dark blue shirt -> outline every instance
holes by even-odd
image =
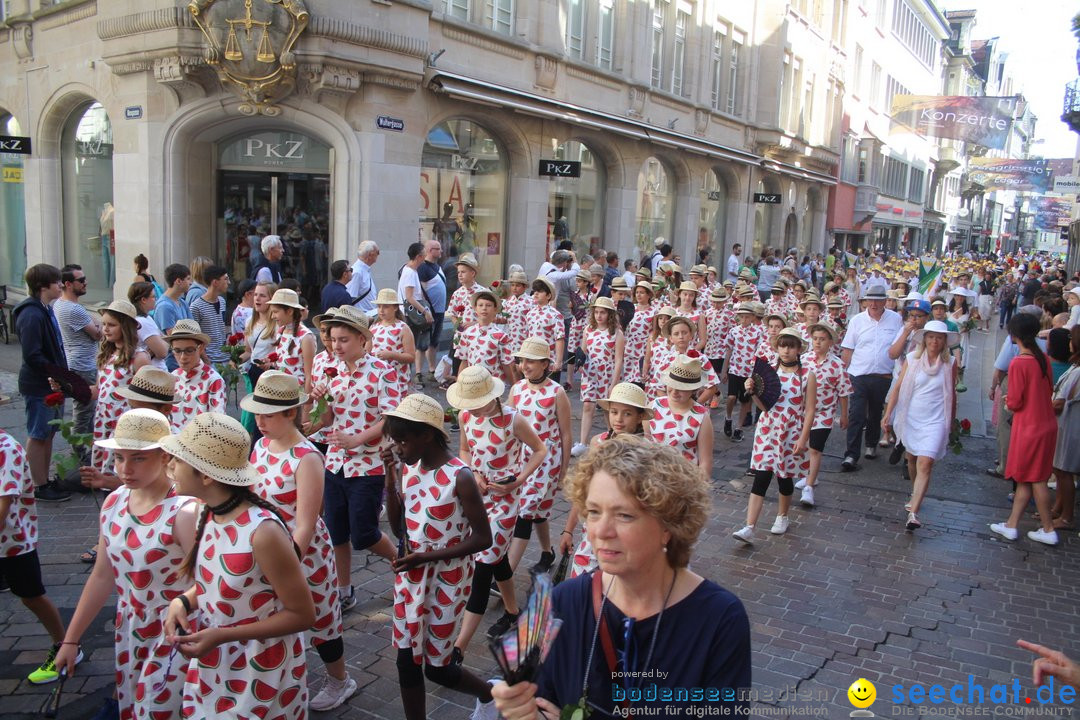
[[[16,333],[21,345],[22,359],[18,380],[18,389],[21,394],[31,396],[44,397],[52,392],[46,367],[51,364],[63,369],[68,368],[60,329],[51,307],[46,306],[36,297],[28,297],[19,304],[13,312],[16,323]]]
[[[613,684],[626,692],[628,683],[648,697],[652,690],[659,696],[655,701],[631,702],[631,707],[680,705],[697,707],[726,705],[736,716],[735,707],[750,709],[746,692],[751,686],[750,628],[747,613],[735,595],[706,579],[685,598],[664,610],[651,660],[646,668],[646,658],[656,625],[657,615],[633,622],[628,669],[618,660],[617,672],[652,673],[652,677],[613,678],[598,637],[589,670],[588,699],[595,709],[611,715],[616,705]],[[592,574],[561,583],[553,592],[553,612],[564,624],[537,678],[538,694],[560,707],[578,703],[596,626],[592,600]],[[608,600],[603,611],[613,642],[617,658],[625,652],[624,614]],[[684,688],[691,693],[700,688],[701,699],[685,703],[661,697],[668,690],[675,693]]]
[[[355,300],[345,285],[339,281],[331,280],[323,289],[321,295],[321,308],[324,313],[330,309],[348,305],[351,306]]]

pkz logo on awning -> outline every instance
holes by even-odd
[[[31,154],[31,141],[30,137],[0,135],[0,153],[21,154],[27,155]]]
[[[539,176],[576,178],[581,176],[581,161],[539,160]]]
[[[285,159],[304,160],[304,142],[300,140],[287,140],[277,143],[269,142],[256,138],[249,138],[244,141],[244,157],[263,157],[268,160]]]

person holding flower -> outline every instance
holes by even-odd
[[[202,359],[203,349],[209,340],[195,320],[183,319],[177,321],[167,339],[179,366],[172,374],[176,378],[174,407],[169,419],[174,433],[179,433],[195,416],[208,412],[226,413],[226,391],[224,381],[216,369]]]
[[[401,310],[401,299],[397,291],[391,288],[384,288],[378,292],[375,302],[377,313],[370,326],[372,338],[371,354],[396,369],[396,382],[401,398],[410,392],[410,380],[412,364],[416,357],[416,336],[410,329]]]
[[[121,388],[126,387],[131,376],[141,367],[149,363],[150,359],[148,353],[138,350],[138,337],[137,309],[129,302],[117,299],[102,311],[102,341],[97,357],[98,370],[97,395],[93,432],[95,441],[106,439],[111,436],[119,417],[128,407],[126,399],[116,393]],[[111,450],[95,445],[92,455],[92,467],[103,472],[111,468]]]

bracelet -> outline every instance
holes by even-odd
[[[81,643],[74,641],[61,641],[60,645],[75,645],[77,646]]]
[[[192,611],[192,606],[190,600],[183,594],[177,595],[177,597],[185,608],[186,612],[190,614]]]
[[[565,530],[560,534],[564,534],[569,535],[572,537],[573,537],[573,533],[571,531]]]

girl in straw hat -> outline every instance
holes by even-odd
[[[570,303],[571,318],[567,342],[568,356],[566,390],[573,390],[573,381],[574,359],[580,349],[585,327],[588,321],[590,305],[595,296],[591,293],[590,286],[591,275],[585,270],[580,270],[575,278],[576,288],[571,294]]]
[[[480,704],[491,702],[490,685],[464,669],[451,641],[461,622],[473,575],[473,557],[491,545],[491,535],[477,481],[465,462],[451,454],[448,436],[443,427],[444,408],[435,400],[422,394],[412,394],[385,416],[384,432],[390,443],[380,452],[385,468],[388,520],[404,550],[395,562],[393,633],[393,645],[397,652],[396,664],[405,714],[409,720],[426,718],[424,675],[442,686],[476,696]]]
[[[706,335],[706,326],[704,314],[698,304],[700,292],[694,281],[682,282],[678,289],[678,304],[676,308],[676,315],[687,318],[695,327],[696,349],[701,350],[704,346]]]
[[[727,401],[723,433],[737,443],[743,440],[742,428],[751,411],[751,401],[745,390],[746,379],[752,374],[755,353],[760,343],[764,330],[757,318],[753,302],[743,302],[736,307],[735,314],[737,323],[730,331],[725,349],[726,374],[728,378]],[[740,404],[740,411],[733,424],[733,412],[737,400]]]
[[[460,359],[457,354],[461,332],[476,322],[475,310],[470,300],[473,294],[487,288],[476,282],[479,265],[475,257],[472,253],[461,254],[455,264],[459,286],[452,294],[447,304],[446,316],[452,323],[454,327],[454,333],[452,338],[451,353],[453,357],[453,371],[456,376],[459,369]]]
[[[657,398],[651,403],[652,418],[647,421],[645,434],[657,442],[678,449],[686,459],[696,463],[701,470],[704,479],[709,480],[712,467],[713,429],[707,405],[695,401],[694,394],[705,382],[701,359],[680,354],[675,357],[664,374],[667,396]]]
[[[816,401],[815,414],[808,441],[809,459],[806,477],[794,486],[801,491],[800,503],[806,507],[815,507],[814,490],[819,472],[825,446],[832,428],[837,422],[842,430],[846,430],[848,423],[848,398],[854,393],[850,379],[841,361],[831,350],[839,338],[834,328],[824,323],[816,323],[808,328],[811,339],[810,348],[802,357],[802,364],[814,373],[816,388]]]
[[[335,589],[337,575],[329,533],[321,516],[324,490],[324,466],[322,454],[297,428],[296,417],[300,407],[306,400],[295,378],[279,371],[269,371],[261,376],[253,392],[241,399],[240,406],[254,415],[262,436],[255,444],[250,457],[259,477],[252,491],[276,507],[301,555],[302,570],[312,594],[317,618],[307,635],[328,670],[327,682],[310,703],[311,710],[326,711],[339,706],[356,692],[356,682],[346,673],[340,606]]]
[[[170,457],[167,472],[179,493],[196,497],[204,503],[195,534],[195,541],[181,568],[196,583],[170,602],[165,621],[166,639],[186,657],[198,660],[189,665],[183,700],[183,717],[211,717],[225,712],[237,718],[268,717],[299,719],[307,715],[306,665],[302,632],[311,627],[316,618],[314,605],[295,546],[276,508],[251,490],[260,478],[249,462],[250,438],[237,419],[211,412],[195,418],[179,435],[163,438],[160,445]]]
[[[527,291],[531,288],[524,272],[511,272],[508,282],[510,292],[509,296],[502,302],[502,312],[507,316],[506,331],[510,338],[511,348],[518,348],[528,335],[526,333],[527,318],[536,306],[531,295]]]
[[[747,544],[753,544],[753,532],[761,511],[765,494],[775,475],[780,493],[778,514],[770,532],[774,534],[786,533],[789,526],[788,513],[794,488],[793,478],[802,473],[803,456],[807,449],[816,408],[816,379],[812,370],[802,365],[800,358],[805,346],[800,333],[791,327],[781,331],[773,341],[778,357],[776,368],[781,384],[781,394],[772,408],[766,408],[756,394],[756,387],[753,378],[746,378],[746,391],[762,412],[756,429],[751,457],[751,468],[755,475],[748,506],[745,526],[732,534],[735,538]]]
[[[640,281],[633,287],[633,294],[635,301],[635,311],[625,331],[624,357],[622,381],[629,382],[642,382],[642,363],[644,358],[649,337],[649,331],[656,310],[652,305],[654,289],[649,281]]]
[[[704,380],[703,389],[698,395],[698,401],[707,405],[718,391],[720,381],[712,367],[694,346],[695,334],[695,326],[689,319],[677,316],[666,324],[664,331],[669,343],[659,347],[658,351],[650,355],[649,362],[650,383],[647,390],[651,401],[666,394],[665,373],[678,355],[685,355],[697,359],[703,364]]]
[[[549,373],[557,380],[563,364],[566,348],[566,328],[561,314],[552,304],[555,298],[556,291],[551,281],[542,277],[533,281],[531,295],[535,308],[527,317],[525,332],[527,337],[537,337],[547,343],[553,358]]]
[[[977,309],[972,307],[971,300],[976,297],[976,293],[964,287],[958,287],[952,294],[949,301],[949,317],[955,324],[959,333],[958,381],[955,388],[957,392],[966,392],[967,388],[964,384],[964,374],[970,352],[970,330],[977,326],[980,319]]]
[[[504,327],[495,323],[500,307],[498,296],[490,290],[480,290],[471,297],[471,301],[477,321],[461,332],[458,349],[458,356],[461,361],[461,368],[472,366],[484,367],[494,376],[509,379],[513,378],[512,356],[513,348],[510,337]]]
[[[825,305],[818,297],[815,293],[808,293],[799,305],[803,319],[794,326],[802,335],[808,346],[811,345],[810,328],[822,321],[822,314],[825,309]]]
[[[396,384],[400,397],[407,395],[410,390],[410,377],[413,363],[416,357],[415,337],[405,321],[397,291],[391,288],[385,288],[379,291],[375,301],[377,312],[376,318],[369,327],[372,335],[371,354],[385,362],[396,370]],[[415,389],[423,389],[421,384]]]
[[[262,365],[266,357],[272,353],[277,341],[276,324],[271,316],[270,301],[277,288],[272,282],[256,282],[253,292],[253,311],[243,330],[245,338],[246,352],[246,361],[241,367],[245,380],[245,392],[251,392],[263,369]],[[245,427],[254,437],[257,430],[253,416],[246,412],[240,417]]]
[[[660,352],[669,346],[668,340],[665,330],[668,323],[676,314],[673,307],[665,305],[658,308],[655,312],[650,324],[648,340],[642,366],[642,374],[643,380],[647,380],[649,376],[650,361],[653,354]]]
[[[726,338],[735,320],[733,311],[729,302],[729,296],[722,286],[717,286],[709,295],[710,305],[704,312],[706,328],[706,335],[705,344],[702,352],[718,379],[723,369],[723,354]],[[720,389],[709,403],[709,407],[714,409],[719,406]]]
[[[209,339],[194,320],[182,319],[177,321],[167,339],[179,367],[172,373],[175,379],[175,398],[174,412],[169,415],[173,432],[178,432],[196,415],[206,412],[226,413],[226,392],[224,380],[213,366],[202,360],[203,350]]]
[[[105,702],[122,718],[167,716],[180,717],[187,664],[163,638],[163,625],[170,601],[191,586],[179,568],[194,543],[197,505],[192,498],[177,493],[166,473],[167,456],[158,443],[170,434],[170,422],[154,410],[136,409],[125,412],[118,421],[112,437],[95,443],[114,452],[115,469],[122,485],[107,496],[100,513],[96,563],[87,580],[57,656],[56,667],[73,675],[80,641],[114,590],[118,597],[115,615],[116,697]]]
[[[515,409],[499,401],[505,385],[482,367],[472,366],[461,372],[457,381],[447,391],[447,402],[460,411],[461,441],[460,456],[473,470],[483,496],[492,539],[491,546],[476,555],[476,571],[461,630],[454,644],[463,655],[487,608],[492,577],[498,585],[505,607],[505,613],[487,632],[492,638],[505,632],[516,619],[518,612],[512,579],[513,573],[507,554],[518,515],[521,489],[527,479],[538,470],[547,455],[547,450],[526,418]]]
[[[149,354],[137,350],[137,311],[128,301],[116,300],[102,311],[102,339],[97,358],[98,373],[97,380],[97,402],[95,410],[93,432],[95,442],[110,437],[120,416],[128,407],[126,400],[116,392],[128,384],[129,378],[141,367],[149,363]],[[108,449],[95,443],[91,464],[99,472],[110,468],[111,453]]]
[[[776,313],[766,315],[764,324],[765,332],[759,343],[755,354],[755,358],[763,358],[771,365],[776,366],[778,358],[773,342],[780,332],[787,327],[787,321],[783,315]]]
[[[270,300],[271,315],[276,325],[277,339],[273,350],[263,365],[263,369],[278,369],[297,378],[305,392],[310,392],[312,381],[312,365],[316,349],[315,335],[302,322],[304,308],[295,290],[278,289]]]
[[[523,378],[512,387],[508,401],[534,429],[549,451],[540,466],[527,480],[522,489],[518,515],[509,552],[511,569],[516,569],[526,549],[535,526],[542,551],[540,561],[533,569],[545,572],[554,562],[555,558],[551,540],[549,521],[557,492],[565,475],[569,461],[572,438],[570,401],[564,390],[549,374],[551,349],[541,338],[527,338],[515,355],[519,362],[519,369]]]
[[[581,397],[583,404],[579,443],[575,444],[571,452],[576,458],[587,450],[587,440],[592,429],[596,401],[606,396],[622,373],[625,338],[619,326],[615,305],[609,297],[597,297],[590,306],[588,323],[583,335],[582,348],[589,359],[582,371]]]

